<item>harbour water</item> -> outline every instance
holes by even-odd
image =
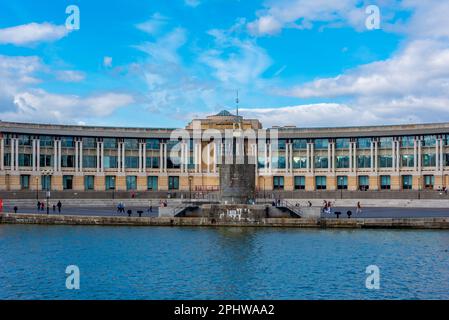
[[[282,228],[120,227],[10,225],[0,225],[0,299],[449,299],[449,232],[429,230],[331,230]],[[66,289],[66,268],[70,264],[80,268],[80,290]],[[366,268],[371,265],[379,266],[380,273],[380,289],[366,289],[365,282],[367,277]]]

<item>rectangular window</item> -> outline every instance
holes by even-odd
[[[126,186],[127,190],[136,190],[137,188],[137,176],[127,176],[126,179]]]
[[[61,165],[63,168],[67,168],[74,167],[74,165],[75,157],[72,155],[62,155],[61,158]]]
[[[284,139],[279,139],[278,142],[278,150],[285,150],[286,148],[286,140]]]
[[[41,186],[42,190],[51,190],[51,178],[53,178],[49,175],[45,175],[41,176]]]
[[[401,147],[406,148],[414,147],[414,136],[405,136],[401,137]]]
[[[147,179],[147,189],[150,190],[157,191],[158,189],[158,177],[156,176],[148,176]]]
[[[273,179],[273,189],[276,190],[283,190],[284,188],[284,177],[282,176],[274,176]]]
[[[314,142],[314,148],[317,149],[328,149],[328,139],[315,139]]]
[[[31,146],[32,142],[31,137],[27,135],[19,135],[18,138],[18,142],[20,146]]]
[[[103,147],[106,149],[117,149],[118,146],[117,139],[113,138],[104,138],[103,141]]]
[[[116,183],[115,184],[116,178],[115,176],[106,176],[105,179],[105,186],[106,190],[111,190],[115,189]]]
[[[96,156],[92,156],[86,155],[88,156],[83,156],[83,167],[86,168],[96,168],[97,166],[97,158]]]
[[[357,148],[360,149],[370,149],[371,147],[371,138],[357,138]]]
[[[30,187],[30,175],[21,175],[20,178],[21,189],[24,190],[28,190]]]
[[[365,155],[358,155],[357,158],[357,167],[360,168],[370,168],[371,166],[371,156]]]
[[[339,168],[349,168],[349,156],[337,156],[336,159],[336,167]]]
[[[340,190],[344,190],[348,189],[348,177],[346,176],[337,176],[337,188]]]
[[[82,139],[82,145],[83,149],[96,149],[97,145],[96,140],[95,138],[89,138],[85,137],[83,138]]]
[[[178,190],[179,188],[179,177],[177,176],[169,176],[169,190]]]
[[[347,149],[349,148],[349,144],[350,140],[347,138],[338,138],[340,139],[336,139],[335,144],[335,148],[338,149]]]
[[[402,178],[402,189],[405,190],[411,190],[412,188],[412,176],[410,175],[403,175]]]
[[[19,166],[22,167],[31,167],[32,165],[32,155],[30,154],[24,154],[20,153],[19,156]]]
[[[391,188],[391,177],[388,175],[382,175],[381,177],[380,175],[381,188],[382,190],[386,190]]]
[[[125,159],[125,168],[138,168],[139,166],[139,157],[135,156],[126,156]]]
[[[315,178],[316,186],[316,190],[326,190],[326,176],[316,176]]]
[[[74,137],[62,137],[61,140],[61,147],[68,148],[74,148],[75,146],[75,141]]]
[[[364,176],[359,176],[358,179],[359,190],[364,191],[369,190],[369,176],[363,175]]]
[[[391,137],[381,137],[379,140],[379,148],[384,149],[388,148],[392,148],[393,140],[393,138]]]
[[[63,178],[63,189],[66,190],[72,190],[73,188],[73,176],[71,175],[64,175]]]
[[[305,149],[307,148],[307,140],[305,139],[293,139],[292,146],[292,147],[294,150]]]
[[[299,157],[295,156],[294,158],[293,156],[293,167],[294,169],[307,168],[307,157]]]
[[[328,168],[328,157],[316,156],[315,157],[315,164],[314,162],[315,168],[321,169]]]
[[[261,158],[259,155],[258,160],[258,168],[264,168],[265,166],[265,158],[262,156]]]
[[[444,154],[443,156],[443,160],[444,166],[449,166],[449,154]]]
[[[51,155],[41,154],[40,157],[40,167],[52,167],[53,165],[53,156]]]
[[[424,175],[424,187],[427,189],[433,189],[434,187],[434,176],[432,175]]]
[[[54,137],[50,136],[40,136],[39,138],[40,142],[40,146],[43,147],[52,147],[54,144]]]
[[[11,164],[11,154],[9,153],[5,153],[4,155],[4,159],[3,159],[5,167],[6,166],[10,166]]]
[[[436,161],[435,154],[423,154],[422,157],[422,163],[424,167],[432,167],[436,165]]]
[[[146,160],[146,167],[149,168],[159,168],[159,157],[147,157]]]
[[[95,177],[93,175],[89,175],[84,177],[84,184],[85,190],[94,190],[94,181]]]
[[[104,156],[104,167],[105,169],[116,168],[118,167],[118,157],[116,156]]]
[[[285,169],[286,167],[286,160],[285,156],[279,156],[278,163],[278,168],[281,169]]]
[[[153,150],[159,150],[160,148],[160,143],[159,139],[146,139],[146,149]]]
[[[427,147],[427,146],[431,147],[436,145],[436,136],[434,135],[425,135],[422,141],[422,145]]]
[[[138,139],[124,139],[124,142],[125,150],[138,150],[139,146],[138,143]]]
[[[401,166],[404,167],[414,167],[414,155],[401,155]]]
[[[295,190],[304,190],[305,188],[305,177],[303,176],[295,176],[294,179],[294,186]]]
[[[379,156],[379,167],[382,168],[391,168],[392,166],[392,156]]]

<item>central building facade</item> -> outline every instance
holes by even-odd
[[[219,164],[225,148],[223,140],[207,136],[196,140],[193,132],[241,132],[247,130],[261,130],[263,125],[256,119],[248,119],[223,111],[203,119],[195,119],[183,130],[193,135],[187,140],[172,140],[175,129],[163,128],[121,128],[0,122],[0,190],[17,191],[21,190],[132,191],[186,191],[197,192],[220,191]],[[346,189],[351,190],[417,190],[446,188],[449,183],[449,123],[430,124],[327,128],[274,127],[267,129],[267,136],[246,141],[244,151],[254,163],[254,171],[250,175],[259,191],[281,190],[301,190],[305,191]],[[276,131],[276,142],[270,133]]]

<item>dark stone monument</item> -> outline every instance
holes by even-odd
[[[255,175],[256,165],[254,159],[250,159],[247,152],[248,144],[246,140],[233,138],[232,150],[232,154],[228,154],[228,158],[226,158],[226,151],[222,156],[222,162],[219,166],[220,186],[221,202],[231,204],[248,204],[250,200],[255,199]]]

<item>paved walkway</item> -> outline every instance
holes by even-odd
[[[362,208],[362,213],[356,213],[356,208],[342,207],[334,207],[331,214],[322,214],[321,216],[325,218],[336,218],[335,212],[337,211],[341,212],[340,219],[347,219],[347,212],[349,209],[352,213],[351,218],[394,218],[445,217],[449,217],[449,208],[376,208]],[[127,216],[127,213],[117,213],[117,209],[114,207],[63,207],[60,214],[69,215],[98,216]],[[148,212],[148,208],[136,207],[126,207],[125,211],[129,209],[132,209],[132,216],[138,216],[137,210],[144,210],[143,216],[149,216],[154,217],[158,216],[158,208],[154,206],[152,212]],[[35,207],[19,207],[18,213],[25,213],[29,214],[38,213],[46,213],[46,209],[38,212]],[[6,212],[13,212],[13,207],[6,206],[3,211]],[[51,207],[50,210],[50,214],[59,214],[57,210],[54,213]]]
[[[57,209],[54,211],[50,208],[49,214],[73,215],[94,216],[127,216],[126,212],[128,209],[132,210],[132,216],[138,216],[137,210],[141,210],[144,211],[143,216],[149,217],[147,216],[153,217],[158,216],[158,208],[153,208],[152,212],[148,212],[148,208],[134,207],[125,207],[125,213],[118,213],[116,207],[63,207],[60,214]],[[37,209],[28,207],[21,208],[19,207],[18,213],[23,213],[32,214],[37,213],[42,214],[46,214],[46,208],[42,211],[37,211]],[[3,211],[6,212],[14,212],[13,207],[5,207]]]
[[[336,207],[331,209],[332,213],[330,214],[323,214],[320,216],[327,218],[336,218],[335,212],[341,212],[340,218],[348,219],[347,210],[352,212],[351,218],[408,218],[431,217],[449,217],[449,208],[383,208],[379,207],[373,208],[362,208],[362,213],[356,213],[356,208],[342,207]]]

